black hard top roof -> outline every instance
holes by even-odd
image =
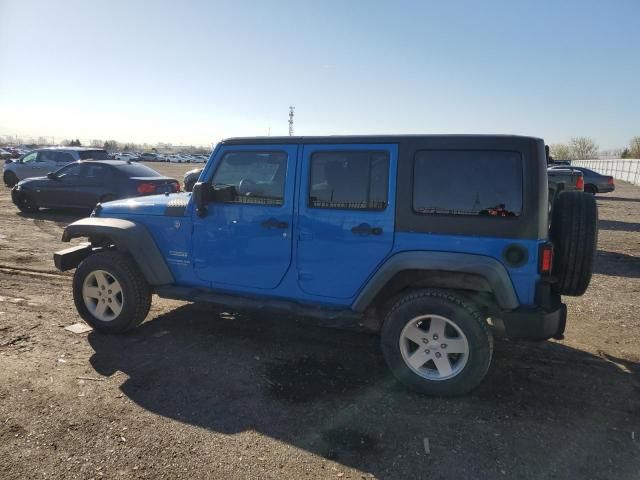
[[[325,136],[299,136],[235,137],[224,139],[221,143],[230,145],[239,144],[313,144],[366,143],[398,143],[404,141],[447,139],[452,140],[481,140],[500,139],[504,140],[509,139],[514,140],[537,141],[541,140],[540,138],[528,136],[493,134],[441,134],[425,135],[417,134],[415,135],[347,135]]]

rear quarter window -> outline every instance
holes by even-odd
[[[162,175],[156,171],[151,168],[144,165],[131,163],[133,164],[120,165],[116,169],[123,173],[129,178],[136,177],[162,177]]]
[[[87,150],[85,151],[79,151],[78,154],[81,160],[86,160],[90,159],[95,160],[109,160],[110,158],[109,153],[104,150]]]
[[[413,210],[420,214],[507,217],[517,217],[521,215],[523,202],[523,175],[522,158],[520,152],[473,150],[423,150],[416,153],[414,163]]]

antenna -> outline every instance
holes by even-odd
[[[289,136],[293,136],[294,132],[294,115],[295,107],[290,105],[289,110],[289,122],[288,120],[289,128]]]

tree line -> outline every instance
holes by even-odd
[[[599,148],[595,141],[588,137],[572,137],[568,143],[564,144],[555,144],[550,146],[550,155],[556,160],[577,160],[598,158]],[[622,158],[640,158],[640,136],[635,136],[630,141],[629,145],[622,150],[616,151],[614,156],[618,155]]]

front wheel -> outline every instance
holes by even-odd
[[[144,320],[150,308],[151,300],[151,289],[146,280],[130,257],[121,253],[113,251],[107,251],[92,255],[85,259],[76,270],[73,279],[73,291],[75,305],[81,317],[96,330],[106,333],[121,333],[136,327]]]
[[[38,211],[39,207],[32,198],[30,194],[23,191],[22,192],[13,190],[12,193],[12,199],[14,203],[21,212],[26,213],[34,213]]]
[[[477,307],[452,293],[438,290],[418,290],[403,295],[389,310],[383,326],[381,342],[384,356],[395,377],[410,388],[431,395],[448,396],[464,394],[476,387],[486,375],[491,361],[493,348],[493,337],[483,316]]]

